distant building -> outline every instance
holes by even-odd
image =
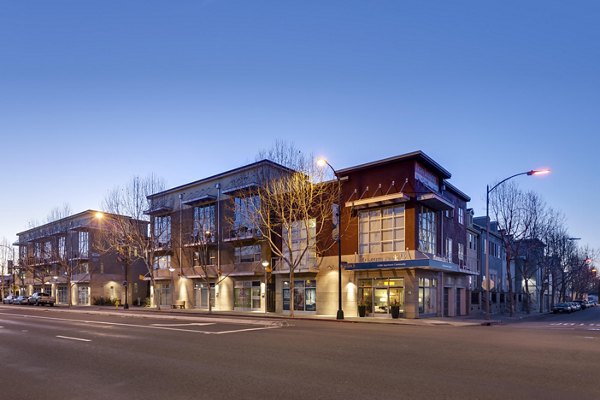
[[[103,228],[103,221],[97,218],[97,211],[88,210],[83,212],[73,215],[18,233],[19,261],[15,268],[15,285],[19,287],[19,293],[26,295],[41,291],[55,295],[57,304],[86,305],[118,299],[122,304],[125,300],[124,284],[128,284],[129,305],[144,301],[147,295],[147,284],[138,277],[147,272],[143,264],[135,263],[129,268],[126,277],[125,270],[116,253],[102,248],[100,241]],[[128,218],[121,215],[105,214],[112,218]]]
[[[477,301],[473,301],[473,303],[479,303],[481,311],[487,311],[485,307],[485,290],[484,283],[488,278],[486,275],[486,255],[489,250],[489,264],[490,296],[491,303],[490,312],[503,312],[507,301],[506,294],[508,288],[506,266],[506,254],[502,237],[498,229],[498,223],[495,221],[490,221],[489,246],[486,241],[487,221],[485,216],[473,217],[473,228],[478,231],[478,257],[480,264],[480,271],[478,281],[478,288],[475,293],[479,294]]]

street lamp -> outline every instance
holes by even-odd
[[[265,315],[267,312],[267,269],[269,265],[269,261],[265,260],[263,260],[261,264],[262,264],[264,271],[264,297],[264,309]]]
[[[486,319],[490,319],[491,315],[490,310],[490,287],[489,262],[490,247],[489,242],[490,221],[489,214],[489,194],[503,183],[518,176],[525,175],[529,176],[538,175],[544,175],[550,173],[550,169],[541,169],[539,170],[532,170],[519,173],[510,176],[502,180],[491,188],[487,184],[486,189],[486,244],[485,252],[486,256],[485,263],[485,274],[486,278],[485,281],[486,303]]]
[[[174,307],[175,303],[175,289],[174,284],[173,273],[175,270],[176,269],[171,266],[170,265],[169,269],[171,277],[171,281],[172,289],[171,288],[172,293],[171,298],[172,296],[172,307]]]
[[[341,182],[340,177],[336,170],[332,166],[326,159],[318,159],[318,165],[322,167],[327,166],[332,170],[336,178],[338,185],[338,195],[337,220],[337,236],[338,258],[338,309],[336,319],[340,320],[344,320],[344,313],[342,307],[342,269],[341,234],[341,206],[342,208],[341,199]]]

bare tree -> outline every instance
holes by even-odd
[[[324,182],[324,171],[316,166],[315,160],[310,156],[306,156],[293,145],[278,141],[272,149],[261,152],[260,155],[276,163],[291,168],[286,172],[275,172],[266,169],[261,173],[258,190],[247,193],[247,198],[253,198],[253,201],[248,201],[248,217],[254,226],[260,227],[260,236],[267,244],[272,255],[279,260],[272,268],[289,271],[290,287],[290,315],[294,317],[294,272],[302,266],[316,266],[324,252],[335,244],[329,234],[332,223],[332,206],[338,197],[337,186],[331,182]]]
[[[151,204],[147,196],[164,190],[165,185],[163,180],[152,174],[146,177],[135,176],[125,185],[114,189],[108,193],[103,202],[103,210],[113,215],[103,224],[101,242],[97,245],[104,251],[115,251],[126,267],[139,260],[146,267],[153,291],[156,289],[154,273],[153,275],[157,246],[155,242],[164,234],[167,228],[156,225],[148,229],[150,221],[149,213]],[[161,305],[157,304],[158,309]]]

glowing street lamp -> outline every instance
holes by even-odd
[[[529,176],[544,175],[550,173],[550,169],[540,169],[538,170],[532,170],[519,173],[510,176],[502,180],[491,188],[487,184],[486,189],[486,244],[485,252],[486,256],[485,261],[485,273],[486,311],[486,319],[489,320],[491,315],[490,310],[490,288],[491,282],[489,272],[489,254],[490,250],[489,239],[490,224],[489,213],[489,194],[499,186],[509,180],[518,176],[525,175]]]
[[[326,159],[322,158],[317,161],[317,164],[321,167],[328,166],[333,172],[336,178],[338,185],[338,195],[337,220],[337,236],[338,258],[338,309],[336,319],[340,320],[344,320],[344,313],[342,307],[342,268],[341,270],[342,263],[341,240],[341,206],[342,208],[341,199],[341,182],[340,177],[336,170],[332,166]]]

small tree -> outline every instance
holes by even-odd
[[[249,206],[248,217],[254,226],[260,227],[260,236],[267,244],[272,256],[277,257],[280,261],[272,269],[288,270],[290,282],[290,315],[294,317],[294,273],[300,267],[312,264],[316,267],[320,256],[335,243],[329,235],[332,219],[332,205],[338,198],[337,185],[324,181],[324,171],[317,167],[313,157],[306,156],[292,145],[278,141],[271,150],[260,153],[259,157],[268,159],[290,169],[284,170],[263,169],[259,175],[258,189],[247,193],[247,197],[255,196],[256,201],[246,202]]]
[[[107,212],[117,216],[109,219],[103,226],[102,244],[100,246],[105,251],[115,251],[126,267],[138,260],[142,261],[147,270],[153,292],[155,291],[154,265],[156,253],[155,239],[160,237],[166,227],[156,226],[148,228],[151,221],[148,214],[151,204],[147,196],[164,190],[164,181],[153,174],[146,177],[135,176],[125,185],[114,189],[108,193],[103,202],[103,209]],[[161,305],[157,304],[158,309]]]

